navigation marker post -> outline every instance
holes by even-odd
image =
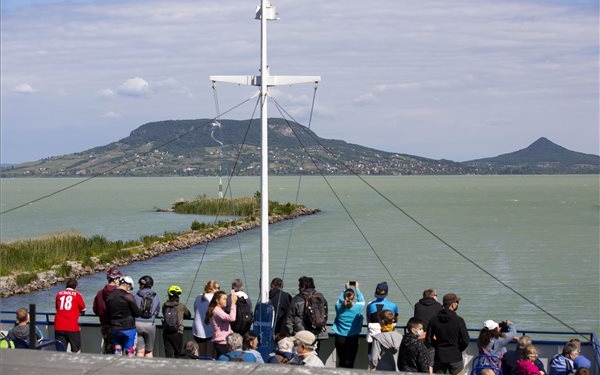
[[[268,90],[270,86],[306,83],[316,83],[320,81],[321,76],[270,76],[267,60],[267,20],[278,20],[276,9],[268,0],[261,0],[261,5],[257,7],[255,18],[261,21],[261,61],[260,70],[261,76],[209,76],[212,82],[223,82],[247,85],[260,86],[261,102],[261,243],[260,300],[256,307],[254,327],[260,338],[260,344],[259,351],[264,355],[272,352],[273,332],[273,307],[269,302],[268,294],[270,288],[269,265],[269,254],[268,205],[269,199],[268,190]]]

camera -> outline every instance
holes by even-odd
[[[351,286],[355,286],[356,285],[356,281],[349,281],[349,285]]]
[[[499,323],[500,331],[503,332],[508,332],[509,330],[509,329],[508,325],[506,321],[504,321]]]

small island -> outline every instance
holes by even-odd
[[[191,247],[260,227],[260,218],[257,214],[260,203],[260,192],[253,197],[237,198],[208,198],[204,196],[192,201],[177,201],[169,211],[184,214],[197,214],[215,216],[238,216],[238,219],[220,220],[210,224],[194,220],[188,230],[181,232],[166,232],[162,235],[144,235],[137,241],[110,241],[102,236],[87,237],[75,231],[54,233],[37,238],[0,243],[0,253],[3,261],[0,265],[0,297],[4,298],[17,294],[23,294],[42,289],[71,278],[77,278],[98,272],[102,272],[111,267],[121,266],[155,257],[167,253],[187,249]],[[289,203],[283,204],[269,200],[269,224],[291,219],[320,212],[320,210],[308,208],[302,205]]]

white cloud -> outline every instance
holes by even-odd
[[[100,90],[96,93],[100,96],[108,98],[114,97],[116,95],[114,91],[112,89],[108,88],[105,88]]]
[[[102,117],[107,118],[120,118],[121,116],[120,114],[112,111],[107,111],[109,112],[105,112]]]
[[[38,91],[34,89],[30,84],[26,83],[21,83],[14,87],[13,91],[17,93],[26,94],[36,93],[34,92]]]
[[[318,135],[391,151],[440,158],[464,160],[510,152],[516,136],[531,139],[543,136],[581,152],[598,153],[598,0],[559,1],[555,0],[439,0],[405,2],[382,0],[375,6],[366,6],[359,0],[345,0],[343,8],[336,2],[305,0],[300,7],[294,0],[274,0],[281,19],[269,24],[269,63],[272,75],[320,75],[322,79],[316,96],[312,126],[319,128]],[[208,75],[259,75],[259,23],[254,18],[254,5],[242,0],[213,3],[190,0],[127,0],[113,1],[89,0],[84,3],[59,1],[50,6],[40,4],[2,13],[2,106],[4,126],[22,130],[26,124],[42,123],[48,127],[61,123],[93,125],[93,114],[106,111],[102,98],[113,98],[110,109],[128,119],[128,130],[155,120],[210,117],[216,112]],[[296,116],[311,109],[313,92],[310,85],[272,87],[271,93],[288,112]],[[218,84],[219,109],[222,114],[256,92],[256,87]],[[4,94],[38,92],[26,101],[37,100],[36,109],[57,121],[32,121],[22,96]],[[226,118],[248,119],[253,112],[244,106],[226,114]],[[64,88],[69,96],[47,100],[59,88]],[[121,137],[125,127],[114,128],[110,136]],[[142,97],[146,100],[120,102],[122,97]],[[488,135],[489,128],[501,131]],[[98,119],[100,128],[108,122]]]
[[[137,77],[128,79],[120,85],[117,89],[117,93],[124,96],[138,97],[147,96],[150,92],[150,87],[149,83],[145,80],[139,77]]]

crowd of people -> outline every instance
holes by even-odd
[[[210,360],[299,365],[323,367],[324,363],[318,355],[319,341],[334,336],[338,367],[353,368],[358,352],[360,336],[365,320],[367,324],[368,364],[370,370],[458,374],[464,371],[463,355],[469,344],[470,339],[464,319],[457,314],[461,299],[454,293],[445,293],[440,304],[436,290],[425,289],[402,333],[398,329],[398,306],[388,299],[388,286],[386,282],[377,283],[373,299],[367,303],[357,281],[346,281],[335,304],[335,319],[327,333],[328,304],[324,295],[316,290],[314,278],[303,276],[298,279],[298,292],[294,297],[283,290],[283,281],[279,278],[272,279],[269,298],[273,311],[272,323],[274,351],[267,355],[258,351],[261,338],[251,329],[253,318],[252,303],[240,279],[232,280],[230,293],[223,292],[217,280],[207,281],[201,294],[195,297],[193,311],[192,340],[184,342],[184,319],[192,319],[192,313],[180,299],[183,291],[177,284],[167,289],[167,300],[161,304],[159,294],[152,290],[154,279],[146,274],[139,279],[137,292],[132,278],[123,274],[114,267],[107,271],[107,283],[96,295],[93,302],[93,310],[100,320],[103,354],[153,357],[156,338],[156,320],[162,316],[162,337],[166,357]],[[547,373],[530,336],[518,336],[515,324],[509,320],[501,321],[485,320],[476,343],[480,354],[473,360],[472,375],[589,375],[591,362],[581,354],[581,342],[574,338],[565,344],[562,352],[549,359]],[[74,353],[81,352],[81,333],[78,319],[86,310],[84,299],[77,290],[77,280],[71,278],[56,296],[55,340]],[[29,315],[24,307],[16,312],[16,324],[7,334],[16,340],[29,340]],[[507,347],[512,340],[518,340],[515,349],[509,351]],[[43,338],[42,332],[36,327],[37,340]]]

